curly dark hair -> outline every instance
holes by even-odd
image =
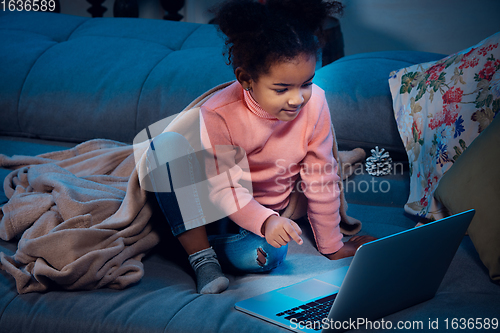
[[[343,5],[337,1],[309,0],[267,0],[264,4],[251,0],[229,0],[212,9],[215,14],[215,22],[220,30],[226,37],[226,43],[227,50],[224,54],[228,59],[228,64],[232,64],[234,68],[241,67],[247,71],[253,79],[257,79],[260,74],[267,73],[271,65],[278,62],[289,61],[302,54],[316,56],[323,43],[321,26],[323,22],[329,15],[342,13]]]

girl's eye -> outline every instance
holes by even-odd
[[[287,91],[289,89],[285,88],[283,89],[275,89],[276,93],[283,93]],[[311,82],[306,83],[302,85],[302,88],[306,88],[312,85],[313,84],[312,80]]]

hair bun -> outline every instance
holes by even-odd
[[[261,30],[262,25],[267,21],[267,15],[265,6],[253,0],[240,0],[236,1],[229,1],[223,4],[221,8],[219,8],[215,22],[223,33],[230,39],[238,38],[238,36],[242,34],[246,35]]]

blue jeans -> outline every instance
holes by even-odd
[[[173,132],[165,132],[154,138],[147,153],[147,162],[150,170],[149,177],[157,199],[164,215],[174,235],[177,236],[189,229],[196,227],[207,227],[208,240],[216,253],[223,269],[234,272],[247,273],[268,272],[281,264],[286,257],[287,246],[275,248],[268,244],[265,239],[245,229],[239,227],[227,217],[222,218],[207,225],[201,202],[209,196],[206,188],[193,186],[203,181],[201,168],[194,150],[186,139],[180,134]]]

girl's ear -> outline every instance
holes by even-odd
[[[253,79],[252,81],[251,77],[248,72],[246,72],[243,68],[239,67],[237,67],[234,71],[236,78],[243,88],[247,90],[251,89],[252,87]]]

